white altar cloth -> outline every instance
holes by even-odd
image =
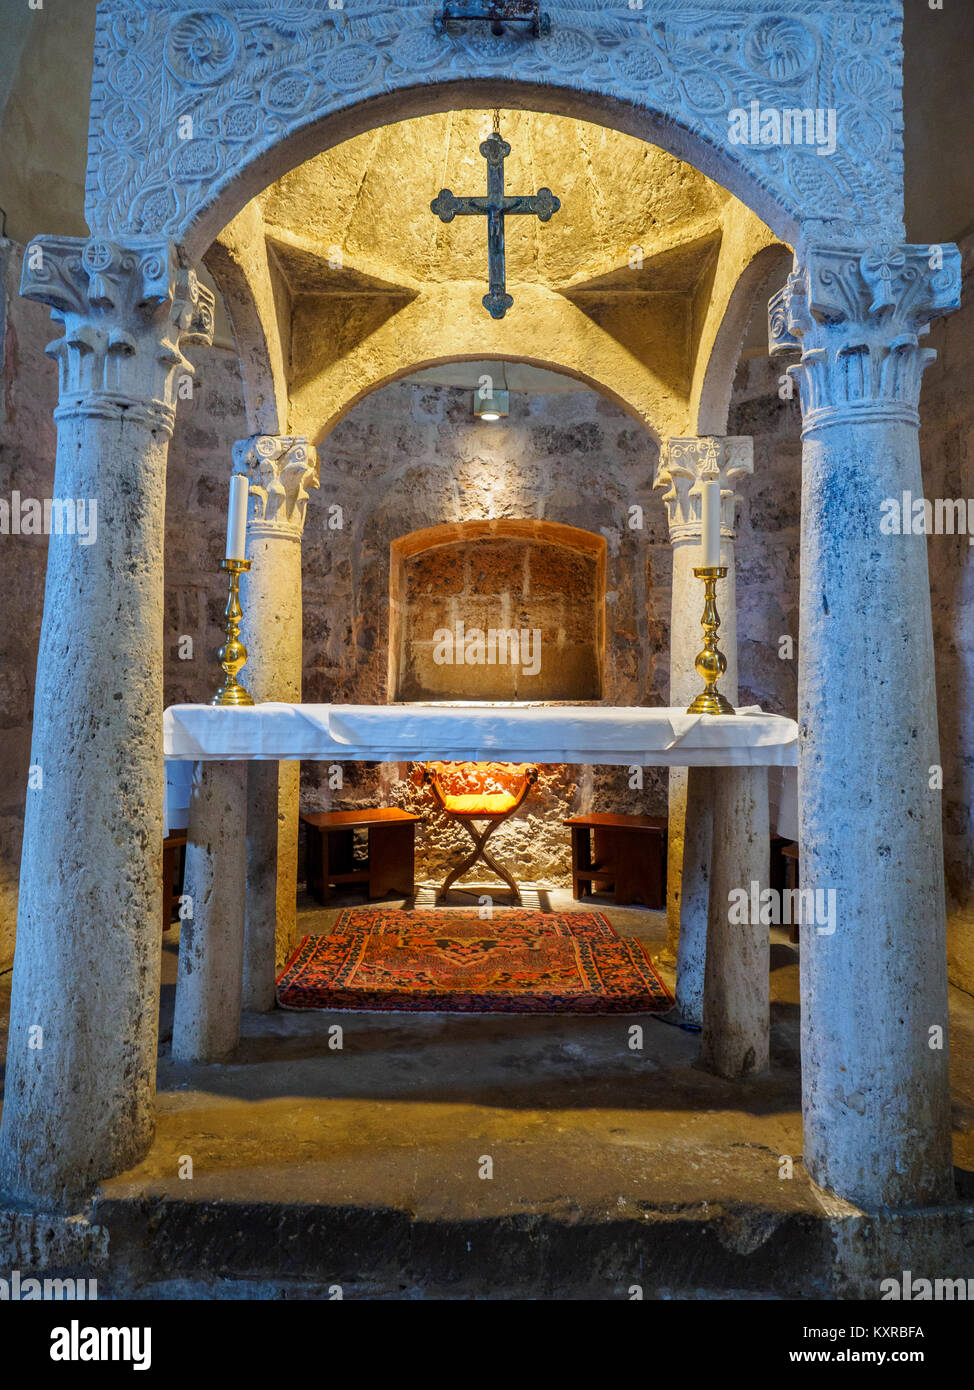
[[[443,705],[304,705],[269,702],[249,707],[216,707],[194,703],[169,707],[164,714],[164,753],[166,760],[164,832],[187,827],[193,762],[226,760],[425,761],[432,760],[676,766],[765,766],[782,769],[780,793],[775,780],[771,803],[782,805],[780,832],[795,839],[797,827],[783,809],[795,801],[795,767],[797,763],[797,726],[794,721],[749,707],[732,716],[700,716],[666,708],[547,705],[493,705],[470,703]]]
[[[365,706],[267,702],[250,707],[217,707],[193,704],[170,706],[164,714],[164,753],[167,760],[252,760],[477,761],[676,766],[794,766],[797,762],[797,723],[750,706],[730,716],[689,715],[679,709],[605,706],[452,704]]]

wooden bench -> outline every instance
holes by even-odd
[[[798,843],[787,843],[780,851],[787,864],[786,877],[786,887],[793,891],[799,888],[799,850]],[[797,944],[799,940],[799,925],[796,921],[791,923],[789,937],[790,941]]]
[[[328,904],[331,888],[347,884],[361,884],[366,887],[369,899],[374,899],[392,893],[402,897],[412,897],[414,890],[415,825],[422,817],[394,806],[369,809],[302,814],[300,818],[305,828],[308,891],[322,904]],[[354,834],[355,830],[365,830],[369,848],[366,862],[357,866],[354,857]]]
[[[616,904],[640,902],[653,909],[665,909],[666,880],[667,818],[642,815],[594,813],[589,815],[567,819],[564,823],[570,827],[572,847],[572,885],[574,899],[579,900],[596,892],[612,892]]]

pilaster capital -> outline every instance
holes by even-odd
[[[248,534],[283,538],[301,542],[310,488],[319,488],[319,462],[316,449],[305,437],[257,435],[237,442],[233,450],[234,472],[248,476],[250,480],[250,495],[254,502],[248,521]]]
[[[805,432],[820,426],[863,420],[890,420],[918,424],[918,404],[923,370],[937,357],[934,350],[919,346],[933,319],[957,308],[960,302],[960,253],[954,245],[887,244],[854,248],[809,247],[769,306],[769,344],[771,352],[800,351],[800,361],[787,369],[799,385]]]
[[[60,393],[55,418],[81,416],[136,420],[171,433],[180,378],[191,378],[195,370],[180,350],[185,343],[212,341],[214,295],[198,281],[194,270],[180,264],[177,246],[166,238],[143,235],[109,239],[38,236],[26,248],[20,294],[49,305],[54,321],[64,324],[64,336],[48,345],[47,353],[59,363]]]
[[[700,540],[702,530],[701,503],[701,483],[716,480],[720,485],[721,507],[721,535],[733,541],[735,534],[736,480],[753,472],[753,439],[743,436],[674,437],[664,440],[653,487],[666,489],[662,499],[667,508],[671,541]]]

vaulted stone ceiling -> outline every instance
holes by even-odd
[[[558,195],[562,207],[547,224],[527,214],[506,221],[507,285],[516,302],[503,321],[491,320],[479,302],[487,287],[486,218],[462,216],[445,225],[430,210],[430,202],[444,186],[463,196],[486,193],[486,164],[478,147],[493,125],[489,110],[444,112],[377,128],[312,158],[266,189],[221,238],[238,263],[255,257],[239,249],[259,229],[266,284],[261,315],[266,339],[280,356],[274,378],[287,383],[287,401],[277,412],[290,430],[319,437],[355,400],[382,380],[445,358],[505,357],[553,365],[600,385],[660,433],[689,430],[706,363],[734,286],[748,262],[775,240],[767,227],[724,189],[659,148],[607,128],[544,113],[503,110],[499,125],[512,150],[504,168],[508,193],[533,193],[545,185]],[[277,322],[270,332],[266,306],[273,301]]]
[[[491,129],[490,112],[459,110],[385,126],[347,142],[302,165],[268,190],[262,201],[265,222],[293,290],[342,292],[356,287],[356,271],[413,289],[425,283],[486,278],[486,231],[483,217],[460,217],[445,225],[429,211],[430,202],[443,186],[459,194],[484,195],[487,167],[478,147]],[[731,196],[691,167],[643,141],[574,119],[523,111],[502,111],[500,131],[512,148],[504,166],[507,192],[530,193],[548,185],[563,205],[547,225],[530,215],[507,218],[507,269],[510,284],[539,282],[563,291],[622,270],[623,278],[613,288],[691,291],[719,235],[721,209]],[[347,272],[328,271],[326,251],[330,245],[342,246]],[[630,268],[633,246],[643,248],[643,270]],[[305,257],[308,251],[324,256],[315,274]],[[669,252],[664,266],[655,259]]]

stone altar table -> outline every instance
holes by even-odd
[[[706,935],[692,931],[681,945],[678,979],[704,956],[702,1059],[716,1073],[732,1078],[759,1072],[768,1065],[769,949],[767,926],[728,923],[728,892],[755,882],[766,887],[769,877],[768,768],[797,764],[797,724],[754,707],[724,716],[689,715],[680,709],[550,705],[303,705],[269,702],[251,707],[173,706],[164,715],[164,751],[171,774],[175,762],[192,763],[187,854],[187,882],[194,894],[194,917],[183,921],[172,1054],[181,1060],[218,1061],[231,1055],[239,1038],[243,938],[246,824],[245,765],[249,761],[308,760],[416,761],[445,760],[672,766],[692,768],[683,891],[686,903],[708,902]],[[215,802],[221,807],[218,818],[203,810]],[[195,825],[210,829],[206,841]]]

